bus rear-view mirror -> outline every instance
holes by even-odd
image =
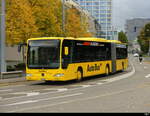
[[[23,46],[27,46],[27,43],[20,43],[18,46],[18,52],[20,53]]]

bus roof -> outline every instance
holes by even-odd
[[[117,40],[107,40],[103,38],[99,38],[89,37],[75,38],[71,37],[41,37],[37,38],[32,38],[27,40],[37,40],[50,39],[58,39],[62,40],[66,39],[71,40],[75,40],[86,41],[90,41],[103,42],[109,42],[107,43],[111,42],[109,43],[114,43],[123,44],[119,41]]]
[[[27,40],[38,40],[51,39],[64,39],[64,37],[41,37],[37,38],[31,38]]]

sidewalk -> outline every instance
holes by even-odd
[[[150,63],[150,57],[144,57],[144,62],[146,62]]]
[[[0,79],[0,84],[11,83],[19,82],[23,82],[26,81],[25,77],[16,77],[18,78],[5,79]]]

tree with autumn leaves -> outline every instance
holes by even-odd
[[[6,40],[7,44],[15,44],[19,42],[25,42],[27,39],[28,38],[32,37],[34,34],[35,33],[36,33],[38,29],[36,25],[35,24],[36,21],[34,17],[33,18],[33,13],[30,7],[28,2],[25,1],[27,0],[7,0],[7,4],[6,19],[6,35],[7,39]]]
[[[13,45],[17,44],[21,42],[26,42],[28,38],[39,37],[58,37],[62,36],[77,37],[83,37],[92,36],[92,34],[88,32],[87,31],[88,26],[83,24],[82,20],[80,19],[82,18],[80,13],[77,9],[73,8],[70,8],[66,10],[66,20],[65,33],[63,33],[62,28],[62,5],[61,0],[6,0],[6,38],[7,36],[6,43],[9,45]]]
[[[65,25],[66,36],[77,37],[91,37],[92,35],[91,33],[87,32],[87,30],[88,26],[83,24],[85,23],[81,21],[83,17],[82,18],[80,13],[77,9],[73,8],[70,8],[72,9],[68,9],[66,13],[66,27]]]

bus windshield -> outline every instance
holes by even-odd
[[[28,68],[35,69],[58,69],[60,65],[60,40],[30,40],[28,45],[28,49],[27,64]]]

